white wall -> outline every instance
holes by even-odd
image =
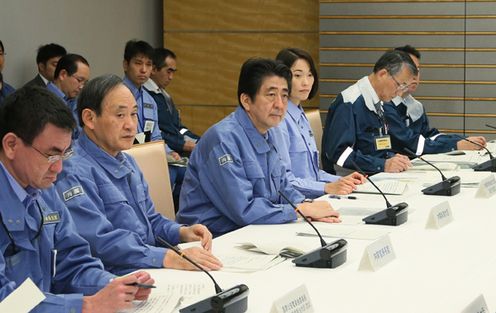
[[[122,63],[124,47],[126,41],[133,38],[145,40],[155,47],[162,45],[163,21],[162,0],[0,0],[0,39],[4,44],[7,55],[3,72],[4,80],[17,88],[34,77],[37,71],[35,61],[37,48],[42,44],[53,42],[63,45],[68,51],[83,55],[89,61],[92,77],[106,73],[114,73],[122,76]]]

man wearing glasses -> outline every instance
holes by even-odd
[[[397,151],[403,151],[405,147],[416,153],[416,155],[440,153],[456,150],[480,150],[482,146],[486,146],[486,139],[482,136],[473,136],[466,139],[478,143],[479,146],[472,143],[466,140],[462,140],[458,135],[441,134],[437,128],[430,128],[428,118],[422,104],[411,95],[416,91],[420,81],[420,72],[414,81],[403,93],[392,99],[392,101],[384,104],[384,113],[389,123],[390,132],[392,137],[392,146]],[[420,60],[421,56],[419,51],[410,45],[395,48],[395,49],[408,53],[418,68],[420,67]]]
[[[348,174],[348,170],[355,171],[354,161],[365,173],[390,172],[400,172],[408,169],[410,162],[407,156],[393,152],[388,123],[384,116],[383,103],[389,101],[406,90],[418,73],[418,69],[408,54],[402,51],[388,51],[377,61],[371,74],[362,78],[356,83],[340,93],[330,106],[327,116],[323,135],[322,146],[323,153],[322,157],[323,165],[325,171],[342,175]]]
[[[54,81],[47,84],[47,88],[65,102],[71,110],[76,121],[78,119],[77,114],[77,97],[81,91],[84,85],[89,78],[90,74],[90,70],[88,61],[80,55],[74,54],[68,54],[59,59],[54,75]],[[78,125],[73,132],[73,140],[78,137],[81,130]]]
[[[133,300],[145,300],[150,293],[150,289],[143,289],[132,284],[150,284],[154,282],[146,272],[139,272],[119,278],[104,270],[101,262],[91,256],[89,244],[77,234],[76,227],[67,209],[52,185],[62,169],[62,161],[71,156],[71,133],[75,123],[71,113],[60,100],[42,87],[25,87],[6,98],[4,105],[0,109],[0,197],[0,301],[7,297],[29,277],[44,294],[45,299],[30,312],[49,313],[76,312],[114,312],[131,307]]]

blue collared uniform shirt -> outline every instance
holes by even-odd
[[[77,98],[67,98],[67,97],[53,82],[49,82],[47,86],[47,89],[51,91],[53,93],[58,97],[64,101],[71,111],[74,118],[76,122],[76,127],[73,132],[72,137],[72,139],[77,139],[82,130],[80,125],[79,122],[79,117],[77,111]]]
[[[101,259],[106,269],[113,273],[120,275],[142,268],[161,268],[166,251],[166,248],[158,247],[155,239],[157,235],[174,245],[179,243],[179,231],[180,225],[164,217],[155,211],[153,203],[150,198],[147,184],[134,159],[130,156],[121,152],[115,157],[108,154],[89,139],[83,131],[74,145],[75,156],[64,162],[64,169],[56,183],[60,195],[65,202],[77,226],[78,232],[89,242],[93,255]]]
[[[384,133],[384,126],[375,109],[374,104],[381,102],[371,85],[367,77],[364,77],[355,84],[349,87],[344,91],[339,94],[329,108],[323,134],[322,145],[323,155],[322,153],[323,169],[328,172],[335,173],[334,164],[337,164],[345,168],[356,170],[350,160],[351,159],[364,171],[368,173],[375,173],[384,171],[385,160],[395,155],[394,151],[389,149],[381,150],[376,150],[375,145],[375,138]]]
[[[2,82],[2,87],[0,90],[0,105],[1,105],[5,98],[9,95],[15,92],[15,88],[5,82]]]
[[[385,116],[388,121],[393,148],[397,151],[401,152],[406,147],[417,155],[441,153],[456,150],[457,148],[457,142],[461,139],[457,137],[440,133],[436,128],[430,128],[428,118],[424,111],[423,106],[410,95],[411,101],[415,101],[415,105],[420,105],[422,113],[412,117],[408,112],[408,108],[401,97],[397,97],[390,102],[384,104],[384,112]]]
[[[32,312],[41,313],[81,312],[83,295],[92,295],[105,286],[115,276],[103,270],[101,262],[91,256],[88,243],[78,235],[73,220],[53,187],[43,190],[39,190],[31,187],[23,188],[15,180],[0,162],[0,204],[1,217],[17,248],[15,252],[7,231],[0,225],[0,301],[6,297],[29,276],[46,297]],[[45,220],[39,235],[36,239],[41,223],[40,209]]]
[[[279,151],[284,164],[287,169],[288,179],[296,189],[309,198],[314,198],[324,195],[325,183],[337,181],[341,176],[332,175],[324,171],[319,168],[319,154],[311,127],[301,106],[296,105],[289,100],[287,112],[285,118],[278,127],[283,134],[283,141],[279,146]]]
[[[237,110],[209,129],[202,137],[193,151],[183,184],[180,200],[180,209],[177,216],[179,222],[188,224],[199,223],[206,225],[213,234],[217,236],[250,224],[277,224],[296,220],[296,211],[281,198],[278,192],[283,192],[293,203],[299,203],[305,198],[302,194],[293,188],[287,177],[286,170],[273,143],[282,141],[282,133],[274,127],[268,131],[266,138],[256,129],[246,113],[242,108],[238,106]]]

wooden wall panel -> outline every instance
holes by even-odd
[[[280,49],[288,47],[299,47],[310,52],[318,65],[319,59],[318,2],[311,0],[300,1],[296,0],[259,1],[255,0],[241,1],[204,1],[196,0],[176,1],[164,0],[164,46],[174,51],[178,57],[178,70],[173,81],[168,89],[180,110],[183,121],[194,131],[202,133],[209,127],[234,110],[237,105],[237,82],[241,65],[249,57],[269,57],[274,58]],[[317,108],[320,101],[316,98],[305,106],[309,108]]]
[[[496,124],[496,1],[474,0],[394,0],[390,1],[374,0],[320,0],[320,66],[321,92],[320,107],[325,116],[329,105],[337,94],[355,81],[371,72],[373,65],[380,55],[389,49],[407,44],[413,45],[422,53],[421,68],[421,84],[414,96],[422,101],[431,119],[431,125],[439,128],[443,131],[472,134],[484,134],[491,139],[496,138],[496,131],[486,129],[485,124]]]

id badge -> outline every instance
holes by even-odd
[[[391,149],[392,147],[391,143],[391,139],[389,135],[384,135],[380,136],[376,136],[374,139],[375,139],[375,146],[376,150],[380,150]]]
[[[148,131],[151,132],[153,131],[154,125],[155,122],[151,120],[146,120],[145,123],[143,131],[146,132]]]
[[[138,132],[135,136],[135,141],[139,144],[145,143],[145,133],[143,132],[139,133]]]

